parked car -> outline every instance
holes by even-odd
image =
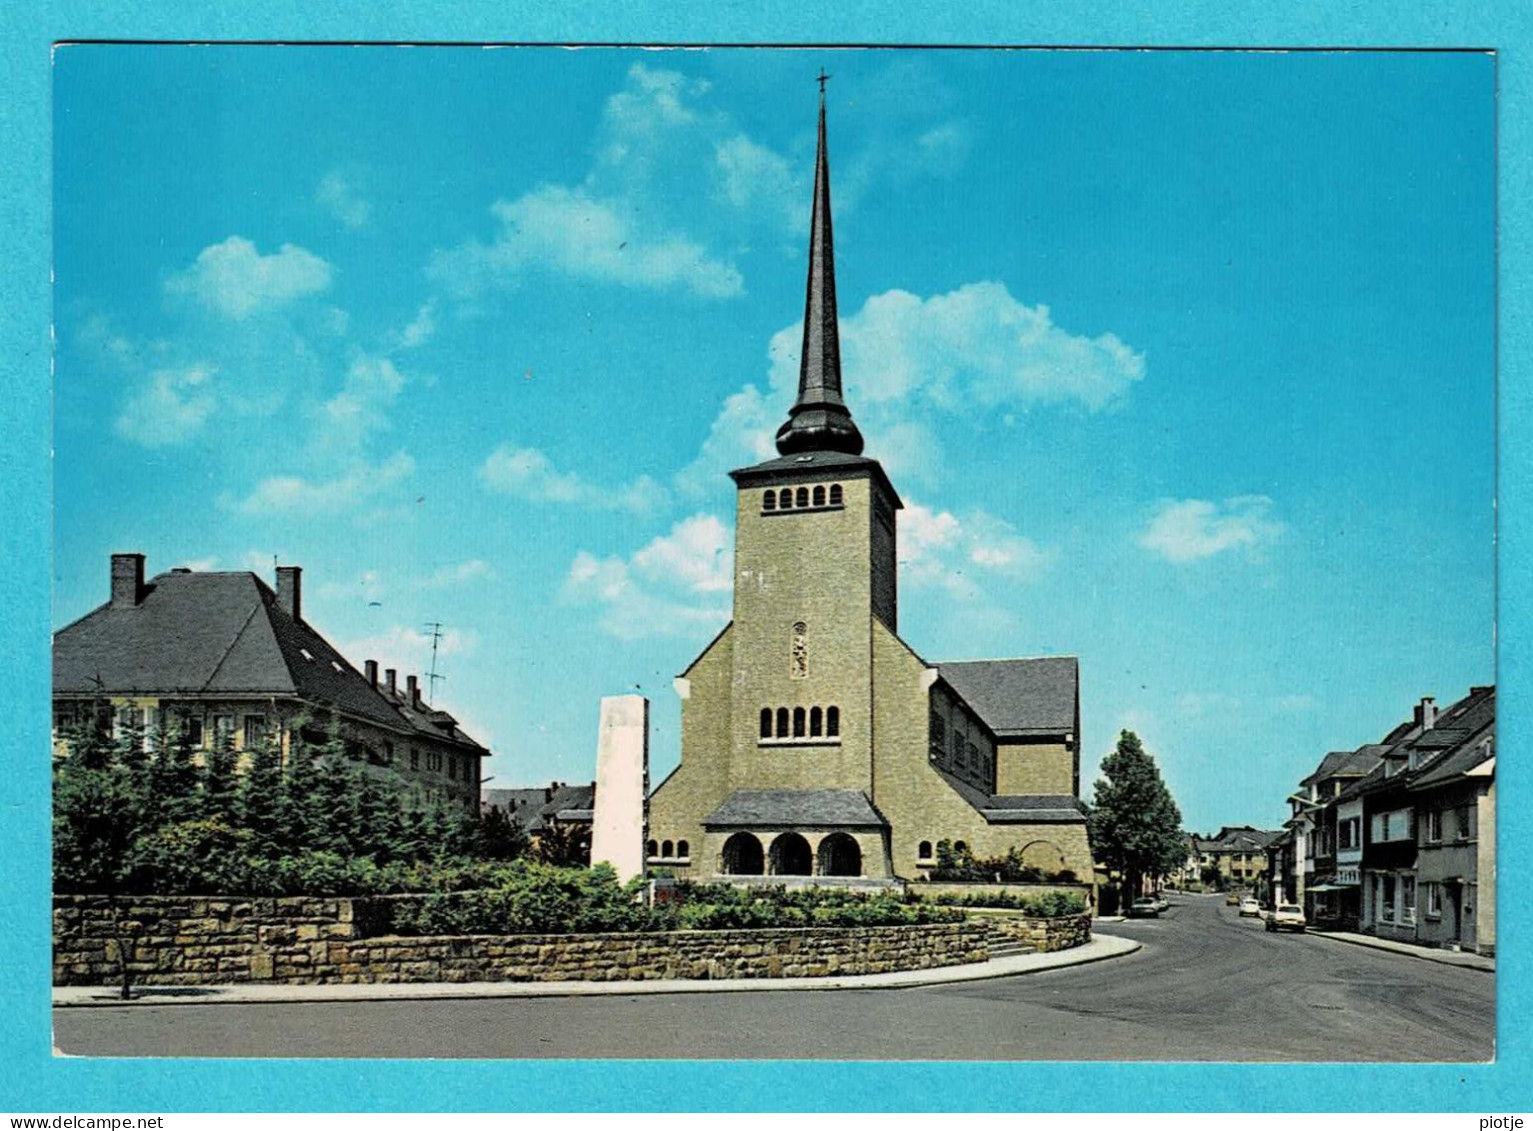
[[[1170,908],[1171,903],[1164,893],[1157,893],[1154,899],[1158,911],[1165,911]]]
[[[1307,924],[1302,908],[1298,904],[1277,904],[1275,909],[1266,915],[1265,929],[1273,933],[1282,930],[1305,931]]]
[[[1156,900],[1149,897],[1135,899],[1127,911],[1127,917],[1135,918],[1150,917],[1158,917],[1160,909]]]
[[[1257,900],[1252,897],[1245,897],[1239,901],[1239,915],[1242,917],[1258,917],[1261,913],[1261,909]]]
[[[1242,899],[1238,891],[1230,891],[1226,897],[1226,905],[1234,906],[1239,904]]]

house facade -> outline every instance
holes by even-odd
[[[243,754],[270,742],[285,760],[301,727],[310,741],[322,741],[331,722],[338,726],[351,752],[376,775],[417,796],[477,813],[483,760],[491,753],[462,730],[452,715],[425,702],[413,674],[401,685],[393,668],[382,672],[371,659],[360,672],[303,618],[301,568],[278,566],[275,590],[252,573],[174,570],[146,579],[143,554],[112,555],[109,601],[55,633],[53,644],[53,709],[55,744],[82,722],[156,741],[159,735],[184,736],[197,751],[223,747]]]
[[[948,663],[927,661],[899,636],[895,518],[903,503],[878,460],[863,455],[863,439],[842,396],[824,113],[821,103],[799,395],[777,437],[778,457],[731,473],[736,492],[734,599],[732,621],[676,681],[682,701],[681,764],[650,796],[649,829],[656,850],[650,860],[686,878],[765,875],[878,880],[919,879],[936,865],[936,846],[943,841],[981,858],[1015,851],[1042,873],[1090,882],[1093,870],[1079,788],[1080,715],[1077,660],[1067,656]]]

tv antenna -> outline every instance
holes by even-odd
[[[431,665],[427,676],[428,684],[428,705],[434,706],[434,693],[437,682],[446,679],[445,675],[438,674],[437,670],[438,645],[443,636],[444,625],[439,622],[429,622],[424,626],[430,634],[432,643]]]

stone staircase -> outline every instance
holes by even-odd
[[[1034,952],[1034,948],[1029,944],[1013,936],[994,924],[987,924],[989,956],[991,960],[1001,959]]]

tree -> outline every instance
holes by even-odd
[[[1094,857],[1119,875],[1125,905],[1141,892],[1144,878],[1172,873],[1185,858],[1185,844],[1181,832],[1181,814],[1154,761],[1133,731],[1121,731],[1115,750],[1101,764],[1102,777],[1095,784],[1095,800],[1088,828]]]

